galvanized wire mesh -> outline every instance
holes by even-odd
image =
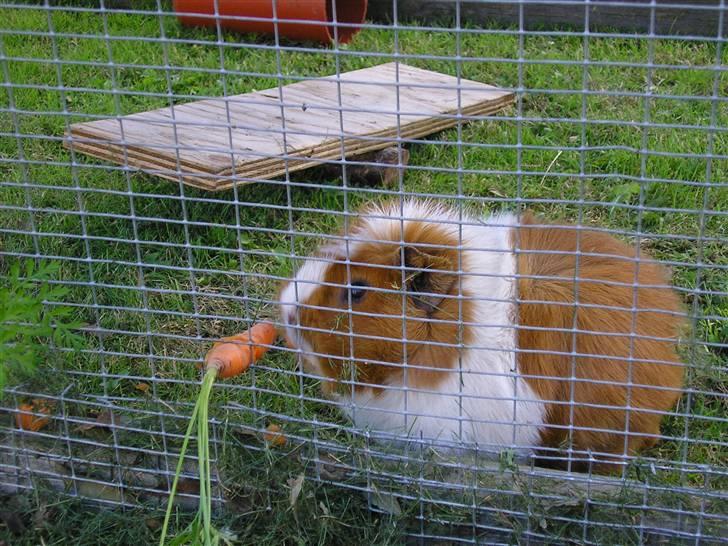
[[[695,544],[728,541],[726,409],[728,279],[728,146],[726,86],[725,5],[599,2],[602,7],[644,9],[647,28],[635,32],[592,26],[593,2],[556,2],[583,14],[583,27],[537,28],[526,24],[525,11],[539,2],[516,2],[517,26],[476,25],[470,18],[472,3],[453,2],[442,20],[412,24],[393,1],[387,21],[367,22],[350,45],[319,46],[288,41],[277,32],[268,38],[181,27],[166,2],[123,6],[89,3],[4,4],[0,36],[1,96],[0,264],[5,275],[16,260],[53,261],[60,267],[52,283],[70,288],[66,298],[44,305],[73,307],[84,324],[82,348],[56,347],[36,375],[6,389],[0,458],[0,487],[14,492],[44,484],[72,495],[130,507],[165,500],[182,436],[199,384],[198,365],[211,342],[264,318],[280,324],[278,288],[322,242],[352,222],[360,205],[379,199],[426,198],[453,206],[461,226],[472,222],[465,214],[531,210],[615,235],[668,266],[692,329],[681,343],[687,386],[676,408],[665,415],[657,446],[638,457],[626,457],[620,476],[550,470],[503,447],[481,446],[466,454],[434,451],[425,440],[394,448],[371,431],[355,427],[318,388],[318,377],[298,365],[310,348],[277,347],[242,378],[216,385],[212,425],[218,502],[229,500],[236,483],[270,461],[271,444],[261,439],[268,423],[282,425],[294,466],[327,487],[360,493],[374,510],[403,519],[403,534],[422,541],[485,542],[573,540],[585,543],[647,542],[655,538]],[[456,114],[457,128],[427,137],[388,139],[399,153],[395,185],[361,185],[350,181],[352,168],[378,166],[370,158],[345,158],[342,105],[308,105],[340,112],[342,158],[324,162],[330,167],[286,174],[274,180],[242,179],[228,192],[212,194],[160,179],[155,174],[93,160],[62,146],[71,123],[112,118],[204,98],[225,97],[391,61],[404,63],[494,85],[516,93],[515,106],[485,117]],[[709,11],[718,20],[714,36],[658,32],[665,13],[680,9]],[[18,429],[14,418],[22,401],[37,397],[52,403],[51,424],[36,432]],[[379,106],[363,100],[358,113],[376,113]],[[290,134],[282,102],[280,138]],[[565,451],[567,463],[593,454]],[[371,338],[384,343],[400,333],[384,332]],[[232,155],[231,146],[209,145],[221,154]],[[358,381],[354,371],[345,386],[353,392]],[[344,320],[357,316],[349,299]],[[596,250],[577,249],[577,261]],[[361,239],[344,237],[345,249]],[[463,348],[462,338],[443,344]],[[331,33],[339,32],[334,13]]]

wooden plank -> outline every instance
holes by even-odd
[[[397,137],[418,138],[458,124],[457,112],[464,116],[490,114],[513,102],[514,94],[482,83],[465,80],[401,64],[388,63],[382,65],[251,93],[222,98],[207,99],[127,116],[72,125],[64,144],[81,152],[105,160],[152,172],[158,176],[214,191],[229,188],[239,178],[266,179],[319,164],[323,160],[340,158],[342,146],[346,155],[366,153],[389,147]]]
[[[237,181],[235,177],[246,178],[269,179],[283,175],[286,171],[286,163],[274,157],[256,164],[248,164],[247,168],[228,169],[218,174],[187,167],[184,172],[183,181],[198,188],[216,191],[229,189]],[[174,181],[179,181],[181,175],[177,172],[176,161],[163,161],[153,155],[145,154],[143,150],[126,147],[127,164],[150,172],[160,177]],[[320,164],[324,160],[340,159],[341,142],[337,138],[335,143],[317,149],[314,157],[288,160],[287,171],[292,172]],[[124,165],[124,148],[118,145],[108,144],[98,147],[98,141],[90,142],[78,141],[73,143],[76,149],[90,155]],[[441,119],[439,123],[414,125],[404,129],[401,133],[401,138],[418,138],[453,126],[457,121]],[[347,153],[364,153],[383,149],[382,141],[373,141],[361,140],[357,143],[347,139],[345,146]],[[510,103],[502,99],[476,111],[464,111],[462,115],[488,115],[494,113]],[[390,139],[395,140],[396,135],[392,135]]]
[[[333,150],[316,154],[316,158],[306,162],[294,161],[290,161],[288,172],[294,172],[312,166],[320,164],[322,160],[340,160],[340,146]],[[420,131],[410,130],[402,132],[401,138],[419,138],[454,126],[454,123],[449,122],[445,122],[440,124],[430,125]],[[348,156],[352,154],[361,154],[376,151],[384,148],[381,142],[376,142],[366,143],[366,141],[362,141],[361,145],[351,145],[346,148]],[[249,173],[244,177],[264,179],[271,179],[284,175],[286,171],[285,166],[281,166],[278,170]],[[231,188],[235,182],[234,179],[228,179],[220,182],[216,190],[225,190]],[[484,111],[479,115],[488,115],[494,113],[502,108],[505,104],[494,108],[490,111]],[[397,140],[393,137],[390,143]]]
[[[592,31],[601,30],[608,31],[613,29],[629,32],[648,33],[650,29],[650,2],[646,0],[626,0],[618,5],[604,5],[609,0],[590,0],[588,6],[585,0],[561,3],[555,2],[523,3],[524,28],[537,30],[570,27],[580,30],[584,30],[586,9],[589,9],[589,26]],[[717,9],[704,9],[720,7],[720,0],[655,0],[655,33],[665,35],[690,35],[702,37],[718,37],[719,13]],[[460,22],[484,26],[494,22],[518,28],[521,4],[512,2],[481,2],[462,0],[460,4]],[[449,0],[397,0],[397,16],[400,21],[432,24],[453,23],[456,13],[456,2]],[[393,4],[391,0],[369,0],[367,16],[377,22],[393,21]],[[728,34],[728,17],[723,17],[722,36]]]
[[[455,125],[457,120],[443,118],[436,122],[431,119],[425,124],[416,124],[403,128],[400,134],[401,138],[417,138]],[[344,146],[347,152],[360,149],[359,142],[367,146],[366,151],[371,151],[383,148],[383,145],[396,138],[396,132],[386,131],[367,135],[369,138],[377,137],[383,140],[376,141],[361,139],[344,139]],[[323,158],[327,159],[338,158],[340,154],[341,142],[340,138],[336,138],[334,142],[322,145],[312,152],[311,165],[318,164],[317,158]],[[495,112],[508,104],[510,100],[501,100],[482,107],[466,109],[461,113],[465,116],[472,115],[487,115]],[[257,170],[253,172],[249,172],[244,176],[251,177],[272,178],[273,174],[267,177],[264,171]],[[280,162],[281,165],[275,176],[285,173],[285,164]],[[238,174],[242,176],[241,171],[237,170]],[[230,170],[227,174],[232,174]],[[304,154],[298,153],[299,156]]]
[[[138,115],[112,120],[82,124],[72,130],[74,136],[78,135],[121,143],[122,139],[120,123],[123,127],[123,141],[128,147],[153,150],[161,157],[176,159],[176,149],[180,149],[180,160],[183,165],[192,165],[214,171],[226,168],[231,165],[231,152],[239,160],[245,161],[259,157],[259,153],[279,154],[283,152],[283,144],[279,134],[272,132],[264,135],[260,130],[246,130],[238,126],[229,127],[226,121],[210,120],[205,110],[200,109],[194,114],[175,108],[174,119],[170,110],[148,112],[145,116]],[[231,135],[233,148],[231,149]]]
[[[125,161],[124,155],[117,152],[111,149],[84,142],[78,142],[73,145],[75,150],[94,157],[123,165],[127,165],[171,181],[179,182],[180,177],[173,165],[172,167],[161,165],[150,159],[143,156],[133,157],[127,155],[129,160]],[[197,172],[190,170],[185,172],[184,182],[199,189],[210,190],[216,189],[215,184],[210,182],[211,174],[204,172]]]
[[[184,141],[184,131],[181,131],[179,126],[177,129],[177,140],[179,141],[180,147],[188,148],[193,146],[189,146],[187,142]],[[229,153],[227,154],[216,154],[222,160],[223,164],[229,165]],[[183,118],[182,113],[184,107],[175,107],[175,118],[179,119]],[[229,135],[226,142],[222,142],[222,139],[217,139],[223,149],[229,148]],[[140,139],[149,139],[149,131],[145,131],[140,135]],[[294,141],[297,135],[293,135],[289,134],[287,137],[287,140]],[[127,134],[124,136],[128,143],[132,138],[127,129]],[[279,151],[274,150],[273,153],[282,153],[282,144]],[[269,136],[275,140],[276,135],[273,133]],[[212,138],[207,138],[208,142],[212,141],[213,142],[216,140]],[[337,137],[335,140],[335,144],[338,145],[339,138]],[[159,111],[150,113],[153,115],[159,114]],[[198,161],[194,161],[192,164],[199,165]],[[174,141],[174,134],[172,134],[170,138]],[[173,132],[172,127],[170,127],[167,129]],[[333,113],[338,117],[338,111]],[[309,82],[300,82],[303,84],[307,84]],[[171,116],[161,116],[164,117],[171,118]],[[205,103],[210,101],[201,101]],[[287,119],[287,125],[290,123]],[[185,164],[184,158],[182,163]],[[247,137],[250,135],[243,135]],[[276,111],[278,108],[276,105]],[[348,111],[347,113],[346,113],[348,118]],[[169,146],[168,142],[166,146]],[[154,117],[159,117],[158,115]],[[192,153],[188,155],[193,155]],[[155,136],[157,133],[154,133]],[[338,126],[338,119],[337,124]],[[273,131],[273,129],[270,130]]]
[[[397,138],[396,132],[386,131],[367,135],[370,139],[345,139],[344,144],[347,153],[363,149],[362,146],[366,147],[366,152],[384,148],[384,144],[390,143]],[[401,138],[418,138],[456,125],[457,120],[450,118],[442,118],[438,121],[428,120],[428,123],[413,124],[403,128],[400,134]],[[341,142],[338,137],[333,143],[323,144],[312,153],[311,164],[318,164],[317,159],[334,159],[340,157]],[[494,113],[510,103],[506,101],[492,104],[489,108],[476,111],[462,111],[463,116],[474,115],[486,115]],[[273,176],[266,176],[264,171],[257,171],[244,175],[250,177],[272,178]],[[275,176],[285,173],[285,167],[282,162],[278,162],[282,166]],[[375,137],[379,140],[369,140]],[[295,154],[299,157],[305,154]],[[239,175],[243,171],[237,170]]]
[[[103,155],[103,158],[123,162],[124,147],[107,141],[92,139],[88,141],[79,140],[78,144],[83,143],[88,153],[94,152],[96,156]],[[401,138],[416,138],[446,128],[455,124],[456,120],[442,119],[436,123],[418,124],[403,128]],[[248,168],[239,167],[234,170],[239,176],[268,178],[264,170],[271,164],[281,164],[276,173],[280,174],[285,172],[285,166],[276,157],[249,164]],[[337,137],[329,144],[323,144],[314,151],[307,152],[315,155],[308,164],[317,164],[316,158],[329,159],[340,156],[341,140]],[[142,163],[144,168],[153,168],[155,156],[127,143],[126,152],[131,166],[137,158]],[[353,150],[366,146],[368,151],[381,148],[382,141],[359,140],[360,144],[351,139],[345,139],[345,148]],[[470,109],[463,111],[463,115],[485,115],[493,113],[508,103],[508,101],[499,101],[490,105],[486,108]],[[174,179],[178,179],[176,158],[172,157],[166,160],[162,158],[157,158],[157,169],[167,169],[174,173]],[[381,134],[371,133],[368,137],[394,138],[397,134],[389,134],[388,130]],[[210,173],[204,169],[199,169],[193,165],[186,165],[185,170],[196,171],[200,174],[208,173],[214,176],[215,173]],[[217,174],[222,175],[226,174],[231,175],[233,171],[231,167]],[[307,154],[298,152],[289,155],[301,157]],[[291,166],[300,164],[294,160],[289,159]],[[103,154],[102,149],[111,150],[108,154]]]

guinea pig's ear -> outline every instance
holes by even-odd
[[[456,257],[454,249],[420,248],[413,246],[406,246],[404,250],[406,284],[405,288],[415,307],[431,314],[438,309],[447,294],[451,291],[457,279],[456,275],[452,272],[456,266]]]

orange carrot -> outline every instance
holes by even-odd
[[[51,409],[44,399],[34,399],[29,403],[23,403],[18,406],[19,411],[16,415],[16,423],[19,429],[33,431],[38,431],[46,426],[52,420],[49,416]],[[44,415],[33,415],[33,413],[39,413]]]
[[[272,323],[263,322],[254,325],[248,330],[240,334],[224,338],[219,342],[215,343],[206,356],[205,361],[206,368],[217,368],[219,377],[226,378],[233,377],[242,373],[248,369],[250,365],[260,358],[268,351],[276,336],[276,328]]]

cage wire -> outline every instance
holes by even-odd
[[[43,302],[45,308],[70,307],[83,324],[80,349],[54,344],[36,373],[6,386],[0,427],[0,489],[8,494],[40,486],[116,507],[158,506],[166,500],[186,424],[199,387],[199,365],[211,342],[267,318],[282,327],[279,288],[325,240],[346,250],[341,256],[320,255],[320,260],[344,266],[342,321],[352,326],[361,315],[352,299],[352,248],[364,240],[351,230],[361,205],[389,198],[404,231],[408,198],[425,199],[452,207],[459,271],[463,271],[463,231],[500,211],[533,211],[627,241],[635,250],[637,271],[650,256],[668,267],[690,328],[679,344],[686,386],[675,408],[665,412],[656,445],[638,456],[623,456],[617,474],[603,475],[592,466],[598,454],[579,452],[568,442],[551,454],[567,466],[561,470],[543,466],[516,442],[519,419],[515,408],[508,445],[462,447],[463,428],[488,416],[459,414],[460,435],[442,450],[420,435],[401,445],[355,424],[357,410],[345,395],[335,399],[321,394],[319,377],[301,364],[307,355],[340,360],[342,386],[353,396],[363,381],[355,365],[392,366],[392,362],[357,362],[355,335],[346,335],[347,351],[333,356],[305,344],[292,348],[278,345],[242,377],[215,385],[211,425],[215,501],[221,506],[272,506],[273,492],[301,473],[318,488],[362,499],[367,508],[399,523],[398,534],[414,542],[472,543],[572,541],[589,544],[663,542],[694,544],[728,542],[727,342],[728,322],[728,153],[724,3],[598,2],[599,6],[639,11],[646,28],[627,31],[592,24],[595,2],[556,1],[548,5],[580,15],[582,26],[550,27],[526,24],[527,9],[545,5],[531,0],[512,3],[515,25],[475,24],[470,16],[487,3],[441,2],[442,18],[413,22],[410,3],[371,2],[390,19],[367,20],[350,44],[319,45],[288,40],[278,31],[284,21],[274,16],[275,34],[267,37],[231,33],[218,13],[213,28],[183,28],[168,2],[102,2],[1,3],[0,7],[1,129],[0,265],[8,283],[11,264],[30,260],[59,266],[49,284],[69,289],[63,299]],[[397,159],[383,166],[369,156],[346,155],[344,119],[349,114],[376,116],[383,106],[363,96],[358,108],[343,108],[340,91],[336,100],[307,106],[339,113],[340,156],[295,173],[296,154],[285,154],[286,173],[269,181],[232,175],[237,183],[225,192],[211,193],[182,184],[180,151],[189,145],[175,140],[177,182],[163,181],[153,167],[139,172],[124,154],[117,165],[93,159],[64,144],[70,124],[172,107],[171,125],[185,124],[173,107],[193,100],[224,97],[229,108],[219,116],[230,132],[229,142],[208,141],[206,148],[233,159],[231,107],[256,108],[237,95],[275,87],[280,94],[280,141],[302,129],[286,126],[286,85],[392,61],[456,76],[458,97],[469,79],[515,92],[515,104],[490,115],[453,114],[456,127],[421,138],[386,137]],[[714,34],[666,32],[663,20],[679,10],[696,10],[716,21]],[[368,334],[371,342],[383,344],[408,336],[407,268],[396,265],[402,283],[389,291],[401,300],[401,328]],[[450,373],[463,375],[465,294],[459,285],[456,317],[438,321],[456,325],[457,334],[438,343],[459,355]],[[15,417],[22,402],[42,398],[52,409],[48,425],[36,431],[19,429]],[[573,322],[566,327],[576,339],[580,292],[579,263],[596,250],[580,248],[577,237]],[[355,182],[356,169],[393,168],[394,178],[388,185]],[[183,506],[195,506],[195,456],[184,469]],[[406,405],[422,386],[402,387],[408,425],[429,417]],[[280,425],[287,444],[275,447],[261,439],[270,423]],[[628,370],[633,369],[638,284],[635,275]],[[305,303],[298,303],[289,330],[304,330]],[[568,406],[572,416],[578,411],[573,368]],[[412,347],[405,343],[402,361],[406,386]],[[522,378],[505,398],[517,406]],[[334,1],[330,33],[341,33]],[[579,354],[574,344],[565,351],[575,367]],[[457,397],[462,409],[471,395],[461,390]]]

